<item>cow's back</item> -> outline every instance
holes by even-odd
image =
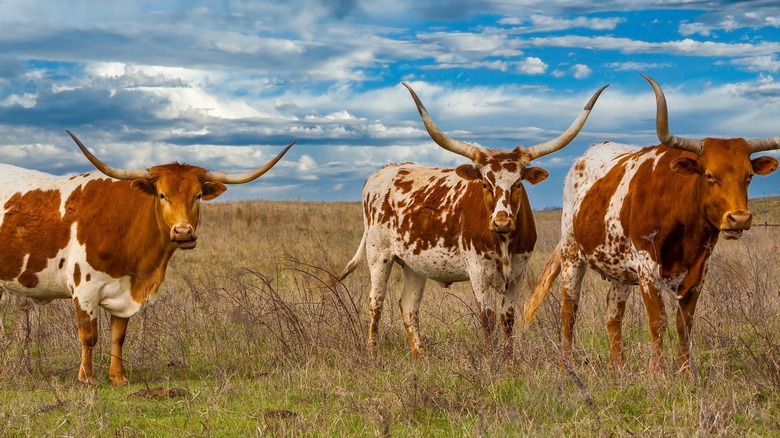
[[[388,165],[369,178],[363,190],[366,228],[368,233],[367,250],[385,251],[424,276],[444,283],[468,280],[467,266],[463,256],[462,238],[465,225],[463,211],[469,183],[457,176],[454,169],[444,169],[408,163]],[[479,211],[468,214],[478,215]]]
[[[649,263],[647,258],[638,253],[629,238],[629,224],[621,215],[630,210],[633,197],[631,190],[632,181],[644,163],[657,160],[659,150],[652,148],[641,149],[628,145],[607,142],[591,146],[576,162],[566,177],[564,189],[564,202],[562,214],[562,239],[564,251],[579,251],[579,257],[587,260],[590,266],[606,277],[626,283],[636,284],[638,265]]]

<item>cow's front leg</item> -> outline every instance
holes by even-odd
[[[499,325],[502,329],[502,353],[505,359],[511,359],[513,355],[513,329],[515,321],[515,309],[520,289],[524,276],[520,276],[511,282],[507,290],[502,299],[501,310],[499,314]]]
[[[79,337],[82,345],[82,354],[81,363],[78,376],[78,381],[85,383],[92,383],[95,379],[93,368],[93,350],[98,340],[97,319],[93,308],[91,313],[95,316],[90,315],[90,311],[82,308],[77,297],[74,300],[76,312]]]
[[[693,318],[695,311],[696,305],[700,292],[700,287],[697,286],[691,289],[688,293],[683,295],[678,301],[678,305],[676,317],[676,325],[678,336],[678,351],[676,359],[677,369],[678,373],[683,373],[690,372],[691,361],[690,350],[690,336],[693,325]]]
[[[667,326],[667,321],[664,307],[663,298],[659,289],[655,287],[647,277],[643,278],[640,277],[640,286],[643,300],[648,317],[648,321],[652,339],[650,366],[650,371],[658,373],[664,369],[663,352],[663,339]]]
[[[109,374],[110,379],[115,386],[119,386],[129,384],[125,375],[122,356],[122,350],[129,318],[123,318],[111,315],[111,356]]]
[[[477,303],[479,314],[479,320],[484,336],[484,355],[487,357],[491,355],[495,349],[497,343],[496,326],[495,298],[489,294],[490,287],[482,277],[475,279],[472,276],[472,287]]]

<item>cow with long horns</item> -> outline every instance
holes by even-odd
[[[365,252],[371,276],[369,348],[373,355],[376,351],[378,326],[392,266],[395,262],[403,266],[404,286],[400,303],[407,338],[413,357],[417,359],[424,351],[419,330],[419,307],[427,278],[446,286],[454,282],[470,280],[479,306],[479,315],[488,351],[497,343],[495,308],[491,291],[504,296],[498,316],[502,328],[504,353],[511,355],[511,338],[514,322],[514,307],[536,239],[536,231],[523,180],[535,185],[547,178],[548,172],[541,168],[528,166],[532,161],[561,149],[570,143],[583,127],[598,97],[606,86],[596,92],[570,127],[557,138],[525,149],[520,147],[509,150],[493,150],[449,138],[434,123],[413,89],[404,83],[414,100],[427,132],[438,145],[447,150],[468,158],[473,162],[454,168],[438,168],[412,164],[390,164],[369,178],[363,189],[364,231],[358,250],[341,275],[341,281],[356,268]]]
[[[0,289],[44,303],[60,298],[73,299],[82,351],[78,380],[84,382],[94,381],[92,352],[97,342],[97,308],[102,307],[110,314],[111,352],[109,375],[114,385],[122,385],[128,383],[122,361],[122,348],[129,318],[136,313],[149,298],[155,295],[164,279],[167,266],[176,249],[190,250],[196,246],[201,201],[214,199],[226,190],[225,184],[240,184],[250,182],[270,170],[292,146],[294,141],[262,168],[242,174],[227,174],[185,164],[174,163],[141,170],[126,170],[110,167],[94,156],[73,134],[68,132],[82,152],[99,171],[70,177],[60,177],[0,163],[0,200],[4,208],[0,211]]]
[[[747,206],[747,188],[754,175],[767,175],[777,170],[778,160],[765,156],[750,159],[753,153],[780,148],[780,137],[753,140],[708,138],[701,140],[674,136],[669,132],[666,100],[661,88],[649,77],[642,75],[653,87],[657,105],[656,129],[661,145],[641,149],[609,142],[592,146],[573,166],[565,181],[560,241],[549,258],[532,296],[524,309],[524,319],[527,326],[560,272],[561,278],[561,306],[562,328],[561,365],[571,364],[573,332],[583,276],[588,265],[611,282],[607,300],[607,326],[610,348],[610,364],[619,368],[625,364],[622,342],[621,325],[631,285],[639,285],[648,317],[652,341],[650,368],[656,372],[663,367],[662,344],[667,322],[664,310],[664,295],[673,297],[676,308],[676,326],[678,337],[677,367],[679,371],[690,370],[690,338],[695,310],[708,260],[720,235],[727,239],[737,239],[751,227],[752,215]]]

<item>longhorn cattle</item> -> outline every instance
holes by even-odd
[[[514,322],[514,306],[536,238],[534,221],[522,180],[536,184],[547,178],[548,172],[541,168],[528,166],[531,161],[561,149],[571,142],[582,128],[603,88],[595,93],[579,116],[565,132],[553,140],[524,149],[520,147],[510,150],[492,150],[449,138],[435,124],[413,89],[404,83],[413,98],[428,133],[440,147],[470,159],[473,164],[464,164],[455,169],[430,167],[416,164],[390,164],[369,178],[363,189],[364,232],[357,251],[338,280],[342,280],[356,268],[365,252],[371,276],[369,346],[370,353],[376,354],[378,325],[391,269],[395,262],[403,266],[404,288],[399,302],[412,355],[416,359],[425,352],[419,331],[419,307],[427,278],[448,286],[454,282],[470,280],[479,306],[479,315],[489,352],[497,341],[495,334],[496,317],[491,290],[504,296],[498,317],[503,331],[504,352],[511,355],[511,338]]]
[[[610,346],[610,365],[621,368],[625,363],[622,343],[621,324],[631,285],[639,285],[648,317],[652,339],[651,370],[659,371],[663,368],[662,343],[667,324],[664,308],[664,294],[674,299],[678,340],[677,371],[690,371],[690,337],[695,309],[708,260],[720,235],[727,239],[738,239],[751,225],[752,215],[747,206],[747,188],[754,174],[767,175],[777,170],[778,160],[765,156],[750,159],[751,154],[780,147],[780,137],[753,140],[708,138],[701,140],[674,136],[669,132],[666,99],[658,83],[643,75],[653,88],[656,99],[656,129],[661,145],[641,149],[609,142],[593,146],[574,164],[565,181],[560,241],[549,258],[532,296],[523,309],[526,327],[531,322],[538,307],[549,292],[554,279],[561,273],[561,307],[562,327],[561,366],[571,362],[573,332],[583,276],[588,265],[612,283],[607,298],[607,329]]]
[[[137,312],[147,300],[155,295],[164,279],[167,266],[176,249],[190,250],[196,246],[201,201],[214,199],[226,190],[225,184],[242,184],[258,178],[274,166],[295,142],[289,145],[262,168],[242,174],[230,174],[209,171],[200,167],[176,163],[151,167],[146,170],[126,170],[113,168],[99,161],[72,133],[68,132],[82,152],[99,171],[68,177],[55,176],[0,163],[0,200],[4,208],[0,211],[0,289],[44,303],[60,298],[73,299],[82,351],[78,380],[84,382],[94,381],[92,354],[97,341],[97,309],[102,306],[111,316],[111,355],[109,375],[113,385],[127,384],[122,359],[122,348],[129,318]]]

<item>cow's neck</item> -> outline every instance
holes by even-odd
[[[698,178],[694,176],[680,176],[671,169],[668,163],[683,155],[683,151],[669,150],[657,165],[652,175],[635,175],[642,181],[660,181],[668,186],[665,195],[669,199],[658,199],[659,203],[652,208],[665,208],[667,212],[654,212],[648,216],[658,221],[652,226],[659,231],[655,234],[647,233],[642,239],[652,238],[655,252],[663,260],[658,260],[665,270],[682,270],[701,263],[709,256],[712,248],[717,241],[719,230],[710,224],[705,215],[702,207],[698,185]],[[651,192],[658,188],[652,184],[636,184],[632,189],[646,192],[640,197],[635,199],[657,199],[658,195]]]
[[[169,231],[160,229],[155,213],[155,197],[132,188],[129,182],[104,179],[97,179],[88,182],[72,196],[70,202],[79,204],[78,231],[77,239],[85,247],[88,263],[95,269],[116,278],[130,277],[132,294],[136,302],[142,302],[157,291],[164,277],[165,270],[175,248],[169,240]]]

